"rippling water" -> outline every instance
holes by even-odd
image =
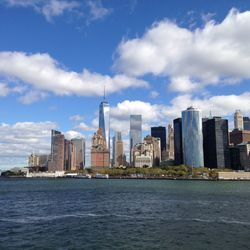
[[[95,180],[73,179],[0,179],[0,249],[250,249],[250,182],[228,182],[145,180]]]

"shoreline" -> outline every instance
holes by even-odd
[[[139,178],[131,177],[114,177],[112,176],[108,178],[95,178],[97,177],[88,178],[68,177],[35,177],[15,176],[0,176],[0,180],[3,179],[46,179],[50,180],[59,179],[71,179],[92,180],[90,179],[99,180],[105,180],[103,179],[109,180],[107,179],[114,180],[157,180],[176,181],[212,181],[210,182],[219,181],[250,181],[250,179],[214,179],[194,178],[171,178],[151,177],[137,177]]]

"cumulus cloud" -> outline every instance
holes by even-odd
[[[112,10],[107,8],[103,7],[101,1],[88,1],[87,3],[90,9],[90,21],[102,19],[104,18],[112,12]]]
[[[76,1],[56,0],[5,0],[6,3],[11,7],[29,7],[33,8],[36,12],[41,13],[45,17],[47,21],[51,22],[53,19],[55,17],[63,15],[66,12],[71,12],[79,8],[80,4]]]
[[[86,131],[96,131],[97,129],[97,127],[94,127],[90,126],[83,122],[82,121],[79,125],[75,126],[75,129]]]
[[[167,124],[172,123],[173,119],[181,117],[181,112],[187,109],[187,107],[192,106],[199,108],[202,112],[203,117],[208,117],[211,111],[213,116],[221,116],[232,120],[232,116],[236,109],[241,109],[241,110],[245,116],[250,116],[250,92],[246,92],[239,95],[222,95],[203,97],[194,97],[189,94],[179,95],[171,100],[169,105],[153,104],[149,102],[124,100],[124,101],[119,103],[110,109],[110,123],[112,131],[122,131],[124,135],[129,135],[129,130],[130,114],[141,114],[142,116],[143,130],[149,133],[152,126],[167,126]],[[93,123],[96,123],[97,119],[95,118]]]
[[[72,116],[68,119],[71,121],[75,121],[76,122],[84,120],[84,116],[82,115],[77,114]]]
[[[57,127],[56,123],[47,121],[49,122],[37,122],[39,123],[31,122],[18,122],[14,124],[8,124],[4,123],[0,124],[0,168],[2,165],[2,160],[1,162],[2,157],[27,157],[31,153],[35,151],[37,153],[48,153],[50,149],[50,141],[51,129],[55,129]]]
[[[246,92],[239,95],[220,95],[208,97],[200,98],[195,98],[188,94],[184,95],[180,95],[176,97],[172,100],[170,105],[165,108],[163,112],[167,118],[168,117],[173,118],[180,117],[181,113],[180,112],[185,109],[189,106],[193,106],[202,110],[203,116],[209,116],[211,110],[212,116],[220,116],[225,117],[230,116],[234,113],[236,109],[240,109],[246,116],[250,116],[250,92]]]
[[[26,94],[20,97],[19,100],[21,103],[26,104],[30,104],[42,99],[44,99],[47,95],[48,94],[40,91],[35,90],[31,90],[31,91],[26,92]]]
[[[207,23],[202,28],[198,28],[193,31],[186,28],[179,27],[177,24],[169,20],[164,20],[153,24],[145,33],[142,37],[128,40],[123,40],[117,48],[114,68],[129,75],[138,76],[142,76],[148,74],[159,76],[169,77],[171,82],[170,86],[172,90],[183,92],[199,89],[205,86],[229,82],[238,82],[245,79],[250,79],[250,35],[249,31],[250,15],[250,11],[240,13],[237,9],[232,9],[221,23],[208,19]]]
[[[143,80],[141,80],[121,74],[113,76],[103,75],[83,69],[83,72],[78,73],[73,71],[70,71],[62,67],[57,61],[47,54],[28,54],[21,52],[0,52],[0,76],[5,77],[10,77],[15,78],[32,87],[32,90],[19,100],[25,103],[30,103],[40,98],[44,98],[48,92],[58,95],[68,95],[91,96],[102,96],[104,85],[106,88],[106,93],[109,94],[120,91],[127,88],[147,87],[148,83]]]

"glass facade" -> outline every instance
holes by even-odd
[[[110,110],[109,103],[105,101],[102,101],[99,107],[99,128],[101,128],[103,133],[103,135],[106,141],[107,148],[110,149]]]
[[[182,138],[182,119],[180,118],[178,118],[174,120],[174,153],[175,165],[179,165],[183,164],[183,155]]]
[[[161,142],[161,151],[166,150],[166,128],[161,126],[157,127],[151,127],[151,136],[156,138],[160,138]]]
[[[228,121],[219,117],[215,117],[211,119],[203,119],[203,139],[204,159],[204,163],[205,167],[215,168],[226,168],[230,167],[229,143],[228,132]]]
[[[140,115],[130,115],[130,164],[132,161],[132,156],[131,152],[134,146],[137,144],[142,142],[142,116]]]
[[[203,146],[202,123],[201,111],[192,107],[189,107],[188,109],[182,112],[182,136],[183,156],[184,164],[188,166],[195,167],[204,167]]]
[[[248,117],[243,117],[244,129],[245,130],[250,130],[250,118]]]

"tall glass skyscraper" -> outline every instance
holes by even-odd
[[[99,128],[101,128],[103,132],[103,135],[106,141],[107,148],[110,149],[110,110],[109,103],[106,101],[102,101],[99,107]]]
[[[192,107],[189,107],[188,109],[182,112],[182,132],[183,156],[184,164],[188,166],[195,167],[204,167],[203,146],[202,124],[202,120],[201,111]]]
[[[130,115],[130,163],[132,163],[132,150],[135,145],[142,142],[142,116],[140,115]]]

